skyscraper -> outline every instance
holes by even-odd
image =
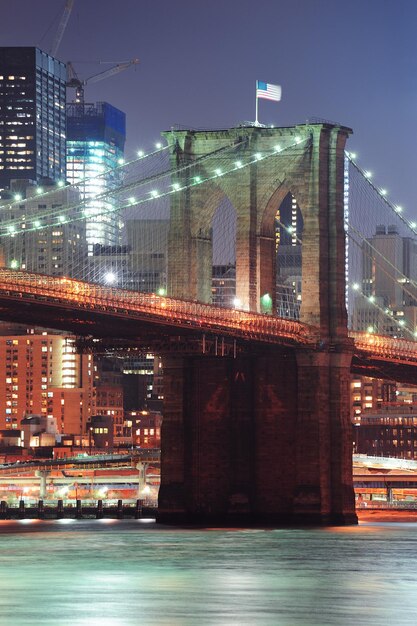
[[[0,47],[0,188],[9,187],[11,179],[27,179],[38,181],[42,178],[48,178],[56,180],[65,178],[66,160],[66,124],[65,113],[66,91],[66,65],[35,47]]]
[[[93,255],[93,246],[97,244],[108,246],[120,244],[120,230],[119,219],[114,212],[113,199],[97,197],[117,186],[120,182],[117,167],[124,153],[125,135],[125,113],[107,103],[103,102],[92,104],[82,102],[67,104],[67,177],[70,183],[78,183],[82,199],[86,201],[85,212],[87,216],[86,225],[86,232],[89,254]]]

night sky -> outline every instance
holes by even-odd
[[[411,0],[75,0],[75,5],[57,56],[63,61],[72,60],[81,79],[109,68],[98,61],[120,62],[139,57],[140,65],[86,88],[86,101],[107,101],[127,112],[127,155],[137,149],[150,149],[159,138],[159,132],[177,124],[197,128],[228,127],[255,118],[255,79],[282,85],[283,97],[280,103],[259,101],[259,120],[264,123],[287,126],[315,117],[339,122],[355,130],[347,148],[358,153],[359,165],[373,172],[375,184],[388,189],[390,200],[405,207],[407,217],[417,218],[416,186],[417,92],[417,1]],[[0,45],[38,46],[49,52],[65,4],[64,0],[0,0]]]

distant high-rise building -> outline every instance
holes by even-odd
[[[126,243],[122,245],[107,245],[93,244],[92,252],[87,261],[88,280],[142,292],[166,293],[167,258],[168,234],[169,224],[168,220],[136,219],[127,218],[124,222],[125,230],[124,239]]]
[[[67,178],[69,182],[78,184],[82,198],[85,202],[86,226],[86,233],[89,255],[93,255],[93,246],[97,244],[111,246],[120,244],[121,228],[118,217],[114,211],[114,201],[108,197],[99,197],[120,184],[121,176],[116,168],[123,157],[126,133],[125,128],[125,113],[105,102],[93,103],[72,103],[67,105]]]
[[[212,269],[212,304],[216,306],[232,308],[234,307],[239,308],[239,303],[236,299],[236,269],[234,264],[230,264],[226,265],[214,265]]]
[[[378,225],[374,236],[364,242],[362,250],[362,295],[357,297],[354,302],[353,315],[353,325],[355,330],[365,330],[398,336],[407,330],[414,333],[416,329],[417,313],[417,291],[414,285],[417,280],[417,241],[409,237],[404,237],[400,235],[396,226]]]
[[[8,188],[12,179],[27,179],[38,181],[43,178],[57,180],[65,178],[66,160],[66,120],[65,113],[66,91],[66,65],[36,47],[0,47],[0,188]]]
[[[76,217],[76,208],[61,214],[60,210],[69,205],[76,206],[79,202],[79,194],[75,188],[61,186],[60,182],[43,186],[42,190],[47,193],[38,196],[39,187],[22,180],[23,181],[12,181],[10,191],[2,192],[0,200],[0,225],[17,219],[19,223],[19,232],[0,240],[0,258],[4,265],[13,269],[21,269],[56,276],[64,276],[82,279],[86,278],[86,264],[85,223],[80,220],[72,221],[71,217]],[[20,200],[9,205],[10,198],[19,196]],[[56,224],[52,229],[49,225],[51,221]]]

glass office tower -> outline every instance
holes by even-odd
[[[121,172],[116,169],[123,157],[126,132],[125,127],[125,114],[106,102],[92,103],[72,103],[67,105],[67,178],[70,183],[78,183],[82,199],[86,202],[85,211],[87,216],[86,235],[88,246],[88,253],[91,257],[95,245],[113,246],[120,243],[120,231],[121,227],[112,198],[101,196],[121,183]]]
[[[66,160],[66,123],[65,114],[66,92],[66,65],[35,47],[0,47],[0,189],[8,188],[12,179],[28,179],[38,181],[43,178],[49,178],[56,181],[65,178]]]

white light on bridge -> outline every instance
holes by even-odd
[[[355,290],[359,290],[360,287],[358,283],[354,283],[352,286],[352,289]]]
[[[173,183],[172,186],[175,191],[178,191],[180,188],[180,184],[176,182],[177,183]]]
[[[158,149],[158,150],[162,148],[162,146],[161,142],[157,142],[155,145],[156,149]]]
[[[65,184],[64,181],[60,180],[57,182],[57,186],[62,188],[64,185]]]
[[[397,205],[396,207],[395,205],[395,210],[399,213],[401,213],[403,211],[403,207],[399,205]]]
[[[19,267],[19,263],[16,259],[12,259],[10,263],[11,270],[12,269],[18,269]]]
[[[233,300],[233,306],[238,309],[241,308],[242,304],[241,299],[236,297]]]
[[[17,201],[23,200],[22,199],[22,195],[20,193],[16,193],[14,196],[14,200]]]
[[[196,183],[200,183],[201,182],[201,178],[200,176],[196,176],[195,175],[194,180]]]
[[[278,153],[282,151],[282,149],[280,145],[276,145],[275,147],[274,145],[274,151]]]
[[[130,204],[135,204],[136,200],[132,195],[128,200]]]
[[[41,224],[42,223],[38,220],[35,220],[33,224],[35,228],[40,228]]]
[[[411,222],[410,225],[411,228],[415,229],[417,227],[417,223],[415,222]]]
[[[104,279],[107,284],[114,284],[116,281],[116,275],[112,272],[108,272],[104,275]]]
[[[353,152],[350,153],[350,157],[351,159],[355,159],[357,158],[357,154]]]
[[[117,162],[119,166],[120,165],[122,165],[126,162],[125,161],[123,158],[119,158]]]
[[[222,172],[220,168],[218,168],[215,170],[215,174],[218,176],[221,176]]]
[[[295,139],[295,143],[298,144],[302,141],[300,136],[296,136]]]
[[[143,157],[144,156],[144,152],[141,150],[140,149],[137,153],[138,158],[139,157]]]
[[[387,190],[385,189],[381,189],[380,191],[381,195],[385,196],[386,194],[387,196]]]
[[[159,196],[159,192],[156,190],[152,190],[150,193],[153,198],[157,198]]]
[[[43,189],[40,187],[39,186],[36,190],[37,195],[38,194],[42,194],[43,193]]]
[[[374,330],[373,326],[369,326],[367,329],[368,334],[369,333],[373,333],[374,331]]]
[[[263,156],[259,153],[257,153],[254,155],[254,159],[256,160],[260,160],[262,157]]]
[[[240,168],[242,167],[242,163],[241,161],[237,161],[236,163],[235,161],[235,166],[236,168]]]
[[[365,178],[370,179],[372,178],[372,173],[369,171],[365,171],[364,174]]]

